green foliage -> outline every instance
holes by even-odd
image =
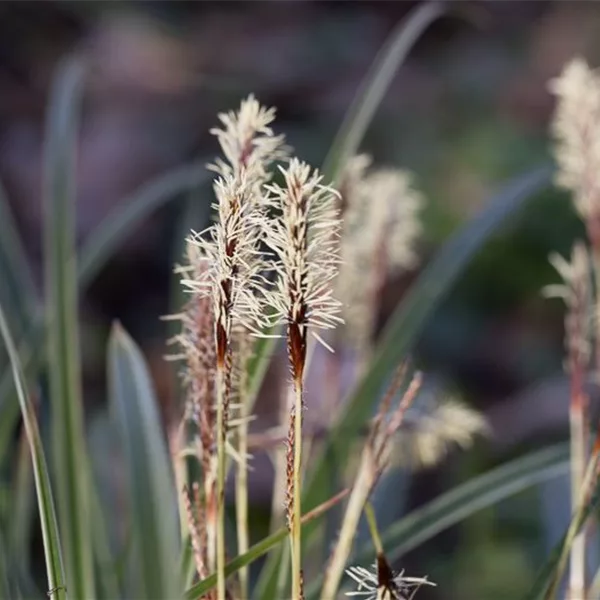
[[[140,350],[120,326],[116,324],[111,334],[108,352],[108,373],[111,408],[119,430],[125,461],[128,518],[132,524],[130,535],[133,555],[136,560],[128,569],[131,582],[128,594],[133,597],[151,597],[170,598],[179,594],[176,565],[180,550],[177,513],[177,502],[169,455],[161,426],[156,399],[148,370]]]

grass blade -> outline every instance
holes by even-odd
[[[47,341],[50,385],[52,446],[60,526],[64,542],[66,566],[70,594],[76,598],[93,598],[95,593],[91,541],[89,501],[86,474],[86,455],[80,365],[78,319],[78,299],[76,282],[74,214],[75,210],[74,174],[75,170],[76,137],[83,80],[83,66],[72,59],[61,64],[53,86],[47,117],[44,199],[45,217],[45,256],[47,305],[46,320],[48,336]]]
[[[177,512],[177,502],[168,451],[161,426],[156,398],[148,370],[142,354],[133,341],[119,325],[115,325],[110,335],[108,355],[108,369],[111,409],[118,425],[124,456],[126,473],[125,479],[128,483],[128,506],[132,527],[132,539],[139,567],[132,574],[135,584],[132,593],[134,597],[147,598],[173,598],[179,595],[177,560],[180,554],[179,530]]]
[[[42,533],[49,591],[54,590],[52,596],[53,600],[66,600],[65,578],[58,527],[54,506],[52,491],[42,444],[34,411],[27,394],[25,382],[18,355],[3,312],[0,306],[0,331],[9,356],[25,429],[32,457],[34,476]]]
[[[379,52],[363,81],[348,111],[324,162],[323,171],[326,181],[335,181],[348,159],[356,153],[365,134],[398,69],[416,42],[431,23],[445,12],[444,6],[438,2],[428,2],[419,5],[408,14],[395,28]]]
[[[21,577],[31,572],[30,557],[30,546],[33,521],[32,517],[35,504],[35,490],[33,472],[30,456],[29,443],[25,432],[20,438],[16,451],[16,462],[14,478],[12,484],[11,502],[9,511],[10,519],[7,523],[6,545],[9,551],[8,556],[17,558],[12,567]]]
[[[37,301],[37,292],[32,272],[29,266],[26,254],[3,188],[0,184],[0,279],[3,283],[0,287],[0,302],[5,310],[13,328],[13,334],[18,340],[27,329]]]

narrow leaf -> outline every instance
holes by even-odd
[[[128,504],[132,541],[137,563],[132,577],[134,581],[133,596],[143,598],[174,598],[179,594],[177,560],[180,550],[177,504],[169,455],[161,425],[156,398],[148,369],[140,351],[133,341],[119,325],[115,325],[110,335],[108,355],[108,369],[111,409],[118,425],[124,457]]]
[[[0,184],[0,280],[2,284],[0,288],[0,302],[4,308],[12,325],[14,335],[19,339],[27,329],[37,301],[37,293],[32,272],[28,263],[27,257],[3,187]]]
[[[16,349],[5,318],[4,312],[0,306],[0,331],[9,356],[23,421],[31,453],[33,464],[35,485],[41,525],[49,591],[54,590],[52,596],[53,600],[66,600],[66,588],[58,526],[54,507],[53,496],[43,448],[34,411],[27,394],[25,381]]]
[[[417,6],[395,28],[376,57],[362,83],[348,111],[325,160],[323,170],[326,181],[336,181],[343,166],[357,152],[367,129],[401,65],[414,45],[429,25],[444,13],[445,9],[440,2],[426,2]]]
[[[81,64],[72,59],[61,64],[53,86],[47,116],[44,195],[45,221],[45,260],[47,307],[46,317],[51,409],[52,448],[60,526],[64,542],[66,565],[70,594],[76,598],[92,598],[95,593],[92,556],[89,502],[86,474],[86,456],[80,364],[75,254],[75,167],[76,139],[83,80],[83,69]]]

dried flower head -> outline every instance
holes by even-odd
[[[576,58],[566,65],[560,76],[550,82],[549,88],[558,98],[552,128],[556,141],[555,154],[558,165],[557,184],[574,193],[574,203],[581,216],[586,220],[600,215],[600,135],[600,77],[597,71],[592,70],[582,58]]]
[[[306,337],[308,329],[319,339],[315,329],[334,329],[342,320],[339,315],[341,305],[333,296],[332,281],[337,274],[338,264],[338,242],[337,237],[340,225],[336,204],[337,192],[321,183],[322,178],[318,172],[305,163],[293,158],[287,168],[280,168],[284,178],[284,186],[275,184],[267,186],[270,194],[269,205],[281,215],[266,226],[265,241],[277,256],[275,267],[277,277],[275,287],[266,297],[273,309],[273,322],[288,324],[288,342],[294,380],[302,376],[306,351]]]
[[[416,469],[436,465],[452,447],[457,446],[465,449],[471,446],[477,436],[489,434],[489,424],[481,413],[454,399],[438,399],[430,398],[431,402],[415,402],[407,412],[403,421],[403,425],[395,439],[394,454],[394,462],[406,468]]]
[[[216,365],[216,355],[214,333],[214,320],[211,299],[203,295],[192,293],[180,314],[168,317],[168,319],[181,321],[181,331],[168,342],[179,347],[179,352],[168,357],[171,360],[184,360],[182,375],[186,398],[184,418],[193,422],[197,427],[201,442],[199,449],[201,462],[206,472],[210,472],[207,462],[214,449],[214,436],[215,390],[214,385]],[[200,257],[201,251],[197,245],[188,243],[186,247],[186,264],[177,267],[176,270],[184,280],[200,280],[204,278],[207,265]]]
[[[395,574],[383,556],[379,556],[377,561],[371,570],[358,566],[349,567],[346,572],[356,583],[358,588],[354,591],[346,592],[346,596],[363,597],[369,600],[412,600],[419,588],[424,585],[435,586],[436,584],[430,581],[425,577],[421,578],[404,576],[404,571]]]
[[[237,321],[250,329],[262,323],[262,310],[257,298],[257,287],[261,285],[264,265],[258,246],[258,236],[260,215],[250,201],[252,191],[245,181],[229,177],[215,181],[214,190],[217,198],[218,222],[202,233],[192,232],[187,241],[191,245],[197,245],[199,250],[194,257],[205,266],[199,277],[182,280],[183,285],[194,292],[212,298],[215,321],[218,361],[224,361],[233,323]]]
[[[551,285],[544,288],[542,292],[546,297],[563,298],[567,306],[567,313],[565,319],[565,344],[567,351],[567,360],[566,369],[572,374],[577,367],[586,368],[589,362],[591,351],[591,325],[593,317],[593,302],[592,261],[586,246],[581,242],[574,244],[570,262],[555,252],[548,258],[563,280],[562,284]]]
[[[284,135],[275,135],[270,125],[274,121],[276,113],[275,109],[262,106],[252,94],[246,99],[242,102],[240,108],[236,113],[232,111],[217,115],[223,127],[211,129],[211,133],[216,136],[220,144],[225,160],[219,158],[209,168],[217,173],[223,178],[245,178],[260,186],[269,180],[269,166],[275,161],[288,159],[289,150],[284,144]],[[260,196],[253,194],[253,200],[259,200]]]
[[[344,306],[345,332],[352,343],[361,350],[368,345],[373,332],[380,290],[387,277],[415,266],[417,258],[414,248],[415,240],[421,232],[419,213],[423,205],[423,198],[413,187],[410,176],[405,172],[393,169],[379,169],[367,174],[370,158],[359,155],[349,162],[342,184],[344,204],[344,222],[341,239],[341,262],[340,273],[336,283],[336,291]]]
[[[334,597],[337,590],[354,541],[359,520],[366,504],[376,484],[384,470],[389,463],[390,453],[393,437],[402,423],[405,414],[412,403],[421,384],[421,373],[415,374],[397,406],[389,415],[392,402],[403,384],[406,370],[404,365],[398,370],[384,397],[376,416],[372,421],[369,433],[363,447],[358,468],[343,518],[339,534],[326,569],[322,593],[323,598]]]

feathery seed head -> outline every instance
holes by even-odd
[[[225,160],[218,159],[208,167],[224,178],[231,176],[238,177],[243,173],[255,184],[261,185],[269,179],[268,172],[269,165],[275,161],[288,159],[289,150],[284,144],[284,135],[275,136],[270,126],[275,118],[276,109],[263,107],[252,94],[246,99],[242,102],[240,108],[237,112],[232,111],[218,115],[223,128],[213,128],[210,132],[216,136],[222,149]]]
[[[476,436],[489,434],[489,424],[481,413],[455,399],[431,399],[436,403],[432,407],[427,401],[423,404],[415,403],[405,416],[403,426],[395,439],[394,461],[405,468],[418,469],[435,465],[445,456],[452,447],[468,448],[473,444]]]
[[[597,71],[591,69],[583,59],[577,58],[568,63],[558,78],[552,80],[549,85],[550,91],[558,97],[552,127],[556,141],[555,154],[558,165],[557,184],[573,192],[575,206],[585,220],[600,216],[600,134],[600,77]]]
[[[424,585],[433,586],[437,585],[426,578],[406,577],[403,571],[396,573],[392,570],[384,556],[380,555],[371,570],[358,566],[349,567],[345,572],[357,583],[357,591],[346,592],[346,596],[363,597],[369,600],[407,600],[413,597],[418,588]]]
[[[394,169],[379,169],[367,174],[368,157],[358,156],[350,161],[343,182],[345,206],[344,221],[341,238],[341,267],[336,283],[337,294],[344,304],[345,333],[351,342],[359,348],[367,347],[374,329],[378,297],[381,287],[388,276],[415,266],[417,259],[414,249],[415,241],[422,229],[419,214],[424,202],[422,196],[413,187],[410,176],[405,172]]]
[[[341,304],[333,297],[332,282],[338,267],[338,235],[340,224],[336,203],[338,192],[322,184],[322,176],[305,163],[293,158],[287,168],[280,168],[284,178],[283,186],[276,184],[265,186],[269,192],[268,206],[279,213],[278,218],[265,224],[265,242],[274,251],[276,258],[275,268],[277,279],[274,289],[265,298],[273,309],[273,322],[288,324],[288,342],[294,378],[301,377],[304,367],[307,330],[324,329],[334,329],[342,320],[339,315]]]
[[[183,284],[194,292],[210,296],[213,301],[217,347],[217,360],[223,363],[234,319],[251,330],[262,324],[261,308],[256,296],[257,288],[262,281],[261,273],[264,268],[264,261],[257,247],[260,237],[260,218],[256,209],[247,200],[251,192],[244,182],[231,177],[216,180],[214,187],[219,214],[219,221],[201,233],[192,232],[188,239],[188,245],[199,247],[196,255],[198,260],[207,265],[201,276],[183,280]]]

